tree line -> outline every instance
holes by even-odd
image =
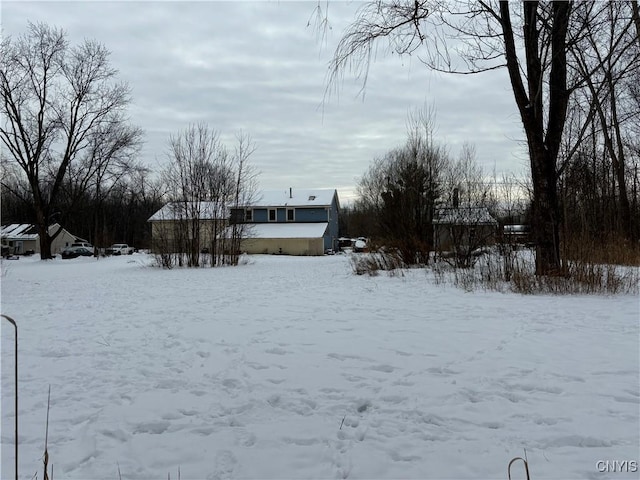
[[[374,160],[357,184],[357,200],[342,212],[342,233],[351,236],[364,236],[370,238],[373,244],[397,251],[404,265],[428,264],[432,252],[439,254],[451,253],[456,266],[469,266],[475,250],[495,241],[498,229],[497,221],[519,223],[530,221],[530,200],[525,182],[505,174],[499,180],[484,170],[477,161],[475,147],[465,143],[457,156],[453,156],[446,145],[434,139],[435,115],[433,109],[416,110],[409,115],[407,137],[402,145],[390,150]],[[436,226],[447,223],[439,230]]]
[[[0,46],[0,88],[2,121],[0,125],[1,201],[3,223],[34,223],[38,229],[41,259],[52,258],[51,242],[64,228],[99,247],[105,247],[115,242],[125,242],[140,248],[152,248],[151,231],[146,221],[166,203],[180,202],[193,208],[205,201],[216,201],[218,210],[246,200],[253,181],[249,158],[255,148],[247,135],[239,133],[237,145],[231,155],[219,140],[218,135],[205,124],[189,126],[169,139],[168,165],[162,172],[153,172],[139,163],[138,157],[143,141],[143,131],[129,122],[127,111],[131,98],[129,87],[117,79],[117,71],[110,65],[108,49],[98,42],[87,40],[77,45],[70,45],[64,30],[42,23],[30,24],[26,33],[15,38],[4,37]],[[196,253],[200,252],[192,234],[187,236],[189,244],[172,246],[189,254],[188,265],[197,265]],[[197,219],[193,212],[186,212],[193,232]],[[233,242],[238,243],[240,232],[234,230]],[[56,231],[50,231],[49,226],[56,223],[61,227]],[[185,218],[176,223],[185,224]]]
[[[473,145],[465,144],[457,156],[451,155],[447,146],[433,137],[435,116],[432,110],[422,110],[409,114],[407,138],[403,144],[377,157],[358,181],[356,201],[341,210],[341,235],[349,237],[369,237],[373,244],[399,251],[403,264],[428,264],[430,252],[442,253],[443,249],[454,247],[456,266],[470,266],[474,250],[503,237],[503,225],[520,224],[529,232],[533,218],[533,186],[528,178],[511,173],[496,174],[485,170],[478,164]],[[624,176],[618,176],[614,160],[597,120],[593,116],[578,147],[573,153],[564,149],[559,157],[560,166],[556,193],[559,205],[559,248],[564,261],[578,258],[616,263],[618,257],[627,260],[639,254],[640,225],[639,174],[640,150],[634,142],[633,128],[639,128],[639,123],[619,124],[615,128],[628,135],[623,148]],[[453,246],[436,245],[438,212],[454,206],[467,212],[478,212],[476,218],[465,218],[466,228],[479,231],[483,209],[498,221],[492,239],[479,235],[472,239],[462,237],[463,231],[453,232]],[[572,109],[569,118],[574,123],[577,110]],[[571,145],[571,137],[567,134],[566,145]],[[629,186],[626,190],[619,183]]]
[[[335,87],[346,72],[353,72],[366,82],[373,53],[380,42],[387,42],[389,50],[401,56],[417,56],[427,68],[440,72],[472,74],[501,68],[506,70],[522,125],[529,158],[530,209],[532,230],[536,247],[536,274],[562,274],[565,253],[560,247],[578,234],[614,238],[635,246],[638,239],[637,178],[639,113],[638,94],[640,59],[640,15],[637,1],[613,2],[528,1],[524,2],[402,0],[398,1],[375,0],[364,3],[337,45],[329,70],[329,87]],[[321,29],[329,25],[326,10],[317,7]]]

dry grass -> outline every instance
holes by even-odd
[[[577,236],[564,242],[562,248],[562,257],[572,261],[581,262],[587,262],[597,264],[608,264],[630,266],[640,266],[640,243],[633,244],[627,240],[621,238],[613,237],[596,238],[585,236]]]
[[[385,271],[392,275],[403,275],[403,270],[406,266],[402,259],[401,254],[397,252],[390,252],[379,251],[370,253],[352,254],[350,257],[350,261],[353,272],[357,275],[362,275],[377,276],[380,271]]]
[[[610,264],[579,260],[566,261],[562,275],[536,275],[533,254],[530,250],[519,250],[501,249],[480,258],[474,268],[455,268],[444,262],[435,262],[432,268],[434,279],[437,284],[450,283],[466,291],[485,290],[506,292],[510,291],[523,294],[601,294],[605,295],[628,294],[639,294],[640,267]]]

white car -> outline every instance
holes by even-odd
[[[106,255],[130,255],[134,253],[134,248],[129,246],[126,244],[113,244],[112,246],[106,249]]]
[[[83,242],[75,242],[71,244],[71,247],[83,247],[92,250],[94,249],[93,245],[89,244],[91,243]]]

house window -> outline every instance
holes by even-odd
[[[295,220],[294,213],[294,209],[287,209],[287,221],[292,222]]]
[[[269,209],[268,213],[268,217],[270,222],[275,222],[276,220],[276,209]]]
[[[252,216],[253,210],[251,209],[246,209],[245,212],[245,220],[246,222],[250,222],[253,221],[253,214]]]

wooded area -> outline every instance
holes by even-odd
[[[640,117],[638,86],[640,82],[640,25],[637,2],[494,2],[380,1],[365,2],[343,36],[335,51],[330,70],[328,93],[337,88],[345,72],[352,73],[366,84],[372,53],[380,42],[387,42],[390,51],[402,56],[417,56],[428,69],[455,74],[480,74],[484,71],[506,68],[528,147],[530,170],[530,218],[536,249],[536,273],[561,275],[570,244],[610,242],[614,245],[626,245],[635,250],[638,238],[637,181]],[[319,25],[327,26],[326,12],[318,7]]]

